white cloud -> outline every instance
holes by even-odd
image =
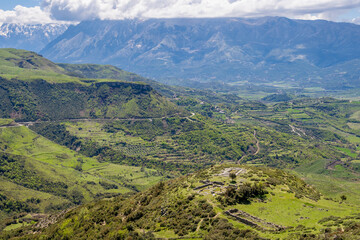
[[[17,7],[12,11],[0,11],[0,19],[9,19],[13,21],[17,18],[20,21],[38,21],[42,19],[46,21],[60,20],[61,21],[78,21],[98,18],[103,19],[145,18],[162,18],[185,17],[249,17],[272,16],[283,16],[292,18],[307,19],[318,19],[337,20],[337,16],[347,11],[360,6],[360,0],[255,0],[42,0],[41,9],[39,7],[31,8]]]
[[[99,15],[110,11],[109,5],[106,1],[88,0],[43,0],[41,6],[43,10],[50,13],[51,17],[58,20],[73,21],[78,21],[91,19],[95,18],[99,18]]]
[[[360,0],[256,0],[44,0],[42,5],[45,10],[51,13],[54,18],[62,20],[81,20],[94,18],[107,19],[140,18],[160,18],[183,17],[245,17],[268,16],[282,16],[306,19],[315,19],[319,18],[332,19],[341,10],[351,9],[360,6]]]
[[[45,12],[38,6],[29,8],[18,5],[11,11],[4,11],[0,9],[0,22],[11,23],[26,23],[30,24],[37,23],[47,23],[54,22],[56,21],[51,19],[49,14]]]

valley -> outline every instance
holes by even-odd
[[[247,99],[233,91],[202,89],[166,85],[111,66],[88,64],[56,64],[33,52],[11,49],[0,49],[0,56],[0,217],[1,239],[148,239],[279,239],[328,239],[337,236],[347,239],[359,235],[360,153],[360,101],[311,96],[289,93],[269,94],[261,100]]]

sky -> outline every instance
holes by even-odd
[[[321,19],[340,22],[349,22],[360,24],[360,0],[0,0],[0,22],[21,23],[28,23],[32,24],[41,23],[76,23],[85,20],[98,19],[102,19],[149,18],[199,17],[251,17],[274,16],[280,16],[297,19],[303,19],[310,20]]]

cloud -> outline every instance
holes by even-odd
[[[7,23],[26,23],[30,24],[43,23],[47,23],[56,22],[56,20],[51,19],[49,13],[44,12],[39,6],[29,8],[18,5],[11,11],[4,11],[0,9],[0,22]]]
[[[360,7],[360,0],[256,0],[44,0],[42,4],[43,9],[51,14],[53,18],[60,20],[78,21],[95,18],[106,19],[145,18],[162,18],[185,17],[248,17],[271,16],[281,16],[306,19],[313,19],[324,18],[330,20],[337,16],[337,12],[342,11],[356,7]]]
[[[17,14],[18,20],[20,12],[26,15],[25,19],[31,20],[34,15],[34,21],[41,19],[49,21],[67,21],[78,22],[83,20],[96,19],[110,19],[112,20],[130,18],[164,18],[187,17],[250,17],[273,16],[282,16],[291,18],[306,19],[316,19],[337,20],[337,17],[345,12],[355,8],[360,8],[360,0],[258,0],[42,0],[41,9],[38,7],[32,8],[16,7],[14,11],[0,12],[1,17],[8,16],[12,21],[15,17],[12,15]]]
[[[79,21],[100,18],[100,15],[105,14],[111,10],[108,4],[114,1],[83,0],[43,0],[41,6],[44,11],[50,13],[51,17],[58,20],[71,21]]]

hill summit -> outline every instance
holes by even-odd
[[[57,216],[56,224],[49,226],[49,220],[40,222],[35,228],[29,228],[30,232],[35,231],[29,238],[36,238],[65,239],[69,238],[84,239],[177,239],[181,238],[198,239],[280,239],[327,239],[337,236],[350,236],[358,231],[360,225],[356,223],[357,210],[350,206],[323,199],[317,191],[298,178],[281,170],[235,165],[212,166],[214,167],[174,180],[160,183],[150,189],[128,198],[120,197],[100,201],[82,206]],[[341,217],[333,217],[332,214],[341,212]],[[347,226],[344,231],[335,229],[343,226]],[[345,219],[352,222],[352,225],[343,223]],[[20,233],[11,233],[15,235]]]

